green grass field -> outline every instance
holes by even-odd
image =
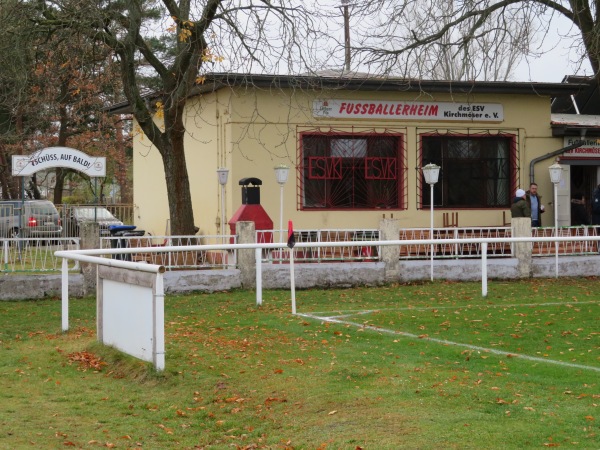
[[[157,375],[152,367],[95,343],[95,300],[72,300],[69,333],[60,333],[60,300],[0,303],[0,448],[108,448],[369,449],[510,449],[554,447],[600,449],[600,280],[593,278],[489,283],[489,295],[482,299],[480,283],[428,283],[342,290],[297,291],[298,316],[291,315],[289,291],[265,291],[263,307],[256,307],[254,291],[167,297],[166,302],[166,371]]]

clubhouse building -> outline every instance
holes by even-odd
[[[428,227],[430,222],[431,189],[423,177],[422,166],[432,163],[440,167],[439,178],[433,189],[434,226],[503,226],[510,221],[510,206],[517,188],[528,189],[531,182],[537,182],[545,206],[557,200],[559,225],[571,225],[571,198],[575,191],[584,193],[588,200],[599,181],[600,153],[600,121],[595,114],[582,114],[577,102],[591,87],[585,80],[571,79],[563,83],[435,81],[336,75],[296,76],[235,74],[210,74],[189,99],[186,109],[186,155],[195,219],[201,234],[229,233],[229,222],[242,205],[242,184],[260,188],[260,204],[278,230],[281,214],[285,224],[292,219],[295,229],[374,229],[382,217],[398,219],[402,228]],[[169,213],[161,156],[140,132],[134,136],[134,195],[136,225],[155,235],[167,234]],[[555,200],[548,169],[557,159],[564,169]],[[546,207],[542,225],[554,225],[554,207]],[[275,167],[289,167],[287,182],[276,178]],[[218,169],[227,169],[227,180],[218,177]]]

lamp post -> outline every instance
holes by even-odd
[[[556,162],[549,167],[550,179],[554,186],[554,233],[555,237],[558,237],[558,210],[557,193],[558,185],[562,179],[562,166]],[[558,239],[555,242],[555,277],[558,278]]]
[[[228,178],[229,169],[222,168],[217,169],[218,179],[219,183],[221,187],[221,235],[224,236],[225,234],[225,185],[227,184]]]
[[[283,242],[283,202],[284,186],[287,182],[290,168],[286,165],[281,164],[274,167],[275,174],[277,182],[280,187],[280,226],[279,228],[280,242]]]
[[[438,182],[440,167],[432,163],[430,163],[421,168],[426,182],[426,183],[430,185],[430,239],[434,240],[433,239],[433,220],[434,198],[434,185]],[[434,247],[432,242],[430,249],[431,262],[430,267],[430,273],[431,281],[433,281],[433,253]]]

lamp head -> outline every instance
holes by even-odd
[[[219,184],[222,186],[226,185],[228,178],[229,169],[223,168],[218,168],[217,171]]]
[[[288,166],[281,164],[283,165],[279,165],[274,168],[276,177],[277,183],[282,186],[287,182],[290,168]]]
[[[552,184],[557,184],[561,182],[562,176],[562,167],[559,163],[555,163],[549,167],[549,171]]]
[[[439,178],[440,166],[432,163],[429,163],[422,168],[422,170],[426,183],[432,185],[437,183]]]

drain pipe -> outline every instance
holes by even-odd
[[[534,174],[534,166],[537,162],[556,156],[560,155],[567,151],[580,147],[584,144],[584,140],[579,140],[574,144],[567,146],[544,155],[533,159],[530,163],[530,184],[534,183],[535,179]]]

